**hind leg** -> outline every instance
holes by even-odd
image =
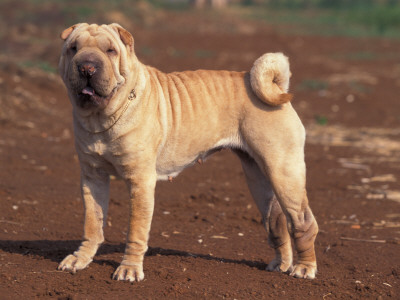
[[[293,109],[288,105],[280,108],[267,116],[260,110],[251,112],[251,116],[243,124],[243,130],[242,134],[245,138],[245,146],[247,150],[257,163],[263,173],[269,179],[280,206],[287,220],[288,230],[293,240],[297,257],[297,261],[291,274],[296,277],[307,278],[311,279],[315,277],[317,265],[314,247],[314,242],[319,229],[309,206],[306,190],[306,172],[304,156],[305,130]],[[278,222],[282,222],[282,217],[277,217]],[[264,127],[259,125],[265,123]]]
[[[275,251],[276,257],[268,264],[267,269],[269,271],[279,271],[283,272],[292,271],[292,263],[293,259],[290,235],[288,232],[286,218],[275,196],[270,182],[263,173],[253,158],[252,158],[246,153],[239,151],[235,151],[241,160],[242,165],[250,191],[262,216],[262,221],[268,234],[268,242]]]
[[[283,212],[275,196],[274,196],[271,203],[269,221],[269,237],[268,239],[270,244],[275,250],[276,257],[268,264],[267,269],[269,271],[277,271],[286,272],[286,271],[293,272],[293,254],[292,250],[291,239],[288,231],[286,217]]]
[[[318,226],[309,206],[305,186],[305,167],[302,149],[290,149],[293,151],[282,151],[276,156],[269,157],[265,169],[271,179],[272,185],[281,207],[286,216],[289,232],[293,239],[295,248],[297,255],[297,261],[291,274],[293,276],[301,278],[308,278],[312,279],[315,277],[317,265],[314,247],[314,243],[318,230]]]

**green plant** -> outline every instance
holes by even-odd
[[[320,115],[316,115],[315,118],[316,123],[319,125],[323,126],[327,125],[328,121],[327,117]]]
[[[176,57],[176,58],[184,56],[184,52],[181,50],[179,50],[171,46],[166,49],[168,55],[172,57]]]
[[[377,54],[373,52],[367,51],[362,51],[358,52],[355,52],[347,53],[346,56],[347,59],[359,61],[362,60],[374,60],[377,58]]]
[[[395,37],[400,38],[400,1],[388,0],[386,1],[374,0],[267,0],[263,1],[251,1],[254,5],[243,6],[242,13],[246,18],[253,18],[262,19],[269,23],[279,25],[280,30],[288,33],[303,34],[331,35],[360,36],[378,36]]]
[[[326,90],[328,87],[329,86],[327,82],[325,81],[320,80],[316,79],[306,79],[296,86],[297,91],[298,90]]]
[[[154,49],[148,46],[144,46],[146,45],[140,47],[138,52],[142,55],[146,56],[150,56],[154,55]]]
[[[24,68],[37,68],[49,73],[57,73],[57,68],[53,66],[49,63],[45,61],[24,61],[20,63],[20,66]]]
[[[215,56],[215,53],[213,51],[207,50],[199,49],[195,51],[195,56],[201,58],[209,58]]]
[[[367,93],[371,90],[369,86],[366,86],[366,85],[356,81],[352,81],[348,83],[349,86],[352,91],[360,93]]]

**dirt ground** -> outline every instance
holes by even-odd
[[[71,108],[64,88],[58,76],[43,66],[44,61],[56,67],[62,42],[57,38],[64,25],[55,18],[53,27],[39,22],[12,22],[14,10],[3,11],[1,25],[7,23],[8,29],[0,35],[2,47],[0,61],[0,299],[39,298],[84,299],[383,299],[400,297],[400,66],[400,41],[379,39],[296,36],[277,33],[274,27],[259,22],[238,20],[234,15],[218,16],[165,12],[141,24],[131,23],[116,12],[110,12],[108,19],[98,18],[103,22],[116,21],[122,23],[134,34],[137,54],[141,61],[167,71],[203,68],[210,69],[249,70],[254,60],[265,52],[282,51],[290,57],[292,72],[291,91],[296,95],[293,104],[307,128],[308,138],[306,147],[307,183],[310,204],[321,229],[316,241],[318,272],[316,280],[296,279],[284,274],[266,272],[265,267],[273,257],[259,214],[249,194],[239,160],[228,150],[221,151],[202,164],[186,170],[172,182],[158,182],[156,192],[156,204],[148,251],[144,263],[145,281],[138,283],[116,282],[110,277],[122,258],[128,219],[127,213],[128,195],[123,182],[113,179],[108,220],[105,231],[106,241],[88,268],[73,275],[56,270],[58,263],[77,248],[82,235],[83,209],[79,193],[79,168],[73,142]]]

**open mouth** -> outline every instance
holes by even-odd
[[[89,83],[89,85],[85,87],[84,87],[80,93],[78,93],[78,105],[82,108],[90,108],[92,107],[105,108],[116,91],[118,87],[118,86],[115,87],[108,96],[102,96],[96,93],[96,92],[93,87],[92,88]]]

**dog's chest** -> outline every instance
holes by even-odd
[[[104,142],[100,140],[92,139],[88,138],[90,139],[86,139],[84,143],[78,143],[78,148],[83,155],[83,160],[93,168],[96,169],[101,169],[112,175],[117,175],[116,166],[115,168],[117,162],[114,161],[113,157],[115,157],[114,152],[110,144]]]

